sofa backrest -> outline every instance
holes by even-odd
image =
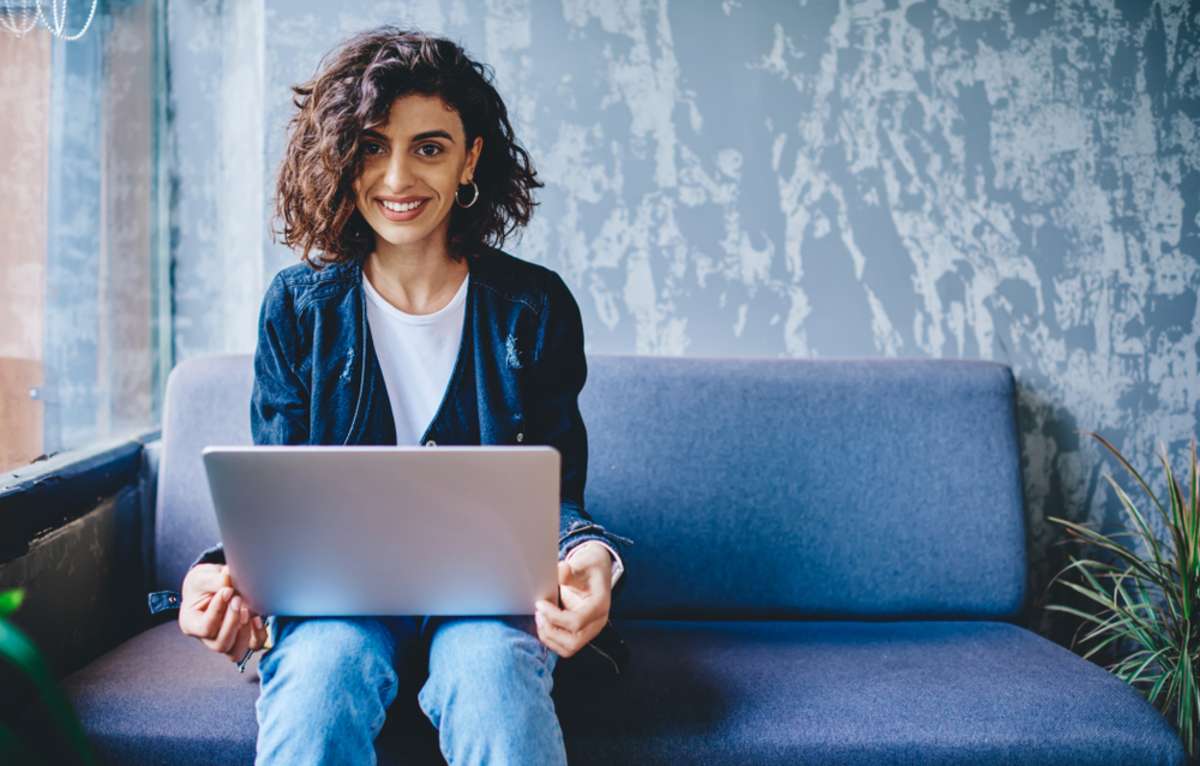
[[[847,360],[655,358],[626,357],[595,358],[581,400],[591,456],[585,501],[589,512],[600,522],[635,540],[625,559],[629,579],[613,610],[617,615],[724,618],[786,617],[935,617],[1016,618],[1025,594],[1026,543],[1012,373],[1005,365],[978,361],[869,359]]]
[[[712,359],[598,355],[589,358],[589,375],[580,403],[590,438],[586,509],[609,529],[636,540],[625,552],[627,577],[613,608],[616,615],[688,618],[822,617],[1016,617],[1024,603],[1026,570],[1025,533],[1012,373],[1004,364],[949,360],[836,360]],[[248,410],[252,373],[250,356],[217,356],[188,360],[172,371],[167,390],[158,496],[156,567],[162,587],[177,587],[190,561],[218,536],[199,453],[208,444],[250,444]]]
[[[161,453],[158,471],[154,563],[159,588],[178,589],[189,566],[204,549],[219,541],[219,534],[201,455],[205,446],[251,444],[249,413],[253,376],[252,357],[248,355],[207,355],[186,360],[175,367],[168,377],[164,401]]]

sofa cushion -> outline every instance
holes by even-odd
[[[657,763],[754,764],[1078,764],[1183,765],[1183,750],[1166,720],[1135,691],[1099,667],[1026,630],[1004,623],[977,621],[839,622],[701,622],[624,620],[618,625],[633,649],[634,662],[626,676],[610,682],[572,677],[568,663],[559,664],[555,695],[572,764]],[[228,660],[205,650],[170,622],[137,636],[66,680],[66,686],[95,745],[110,762],[125,764],[250,763],[254,751],[256,675],[237,675]],[[399,696],[379,745],[381,763],[437,763],[435,732],[412,701],[415,691]]]

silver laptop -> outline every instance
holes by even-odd
[[[556,603],[560,454],[548,446],[403,447],[213,446],[202,453],[220,531],[234,583],[256,613],[271,615],[474,615],[531,614],[539,597]]]

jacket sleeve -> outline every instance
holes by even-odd
[[[534,351],[531,394],[527,408],[527,427],[533,431],[531,442],[554,446],[561,455],[561,478],[559,560],[563,559],[572,548],[588,540],[599,540],[618,552],[634,541],[608,531],[589,515],[584,506],[584,489],[586,481],[588,455],[587,432],[578,407],[578,398],[586,380],[587,372],[582,321],[578,305],[561,277],[551,271]]]
[[[287,445],[306,444],[309,439],[309,388],[298,373],[297,350],[300,346],[300,335],[296,312],[291,293],[278,273],[267,289],[260,309],[257,344],[254,359],[254,378],[250,406],[252,441],[257,445]],[[223,547],[219,542],[201,553],[191,566],[202,563],[225,563]]]

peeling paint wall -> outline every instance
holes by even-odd
[[[1077,429],[1103,432],[1152,475],[1155,445],[1164,444],[1178,467],[1200,414],[1200,5],[1193,1],[1015,0],[1008,2],[754,2],[472,0],[337,3],[266,0],[261,15],[262,46],[174,36],[221,65],[173,69],[178,112],[221,104],[230,82],[245,90],[248,124],[261,124],[263,164],[232,187],[215,183],[211,167],[242,151],[211,115],[181,125],[179,189],[213,221],[236,215],[245,198],[260,198],[264,217],[290,111],[288,86],[310,77],[321,54],[350,33],[387,21],[451,35],[495,69],[499,89],[546,185],[533,223],[509,251],[559,270],[582,303],[589,352],[803,357],[896,356],[994,359],[1012,365],[1020,388],[1019,414],[1031,538],[1032,593],[1037,596],[1064,553],[1049,546],[1060,534],[1044,517],[1058,515],[1112,527],[1120,518],[1099,477],[1111,464]],[[254,345],[241,323],[258,309],[237,275],[216,270],[214,256],[181,227],[177,283],[180,355]],[[245,258],[261,258],[257,285],[296,257],[263,236],[261,254],[247,241]],[[234,3],[172,4],[172,29],[191,29],[175,18],[206,12],[228,24]],[[252,107],[258,76],[261,80],[262,114]],[[184,268],[183,252],[203,260]]]

